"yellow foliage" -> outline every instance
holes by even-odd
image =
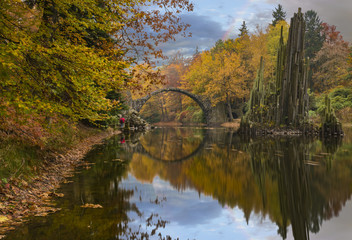
[[[130,82],[128,83],[129,85],[129,89],[132,90],[132,99],[137,99],[145,96],[158,89],[163,87],[164,83],[164,78],[161,73],[162,72],[158,69],[156,70],[150,66],[151,65],[144,63],[146,64],[141,64],[134,66],[134,67],[132,71],[132,78]]]
[[[0,123],[10,116],[18,116],[29,119],[34,115],[50,118],[53,115],[74,120],[105,121],[109,113],[118,111],[121,106],[118,102],[119,93],[129,88],[136,90],[149,87],[157,83],[159,72],[151,69],[150,64],[154,58],[162,58],[162,52],[155,47],[160,43],[172,39],[174,35],[184,31],[188,25],[181,22],[179,15],[182,11],[192,11],[193,5],[187,1],[179,0],[174,1],[156,0],[121,0],[103,1],[81,0],[24,1],[18,0],[0,0]],[[132,71],[131,67],[141,62],[140,55],[146,66],[137,65],[137,71]],[[142,79],[146,79],[144,86],[141,86]],[[156,11],[155,9],[165,10],[169,11]]]
[[[0,223],[1,223],[5,222],[9,220],[6,216],[2,215],[0,215]]]
[[[247,97],[249,93],[247,86],[249,75],[241,55],[232,49],[235,47],[242,47],[244,43],[231,41],[224,49],[213,51],[206,51],[200,54],[200,55],[192,64],[184,75],[182,84],[184,88],[191,89],[194,93],[210,97],[213,105],[234,98],[232,97],[239,98]]]
[[[274,67],[276,62],[278,45],[280,36],[281,26],[283,26],[284,36],[287,37],[288,33],[288,24],[284,21],[280,21],[274,26],[270,26],[264,31],[257,26],[256,32],[250,35],[246,34],[238,38],[224,41],[219,40],[212,50],[203,52],[196,57],[191,63],[187,71],[183,76],[182,86],[196,94],[202,95],[210,97],[214,105],[219,102],[228,102],[234,99],[248,99],[249,95],[249,90],[252,86],[261,57],[264,59],[266,72],[264,74],[265,83],[274,80]]]

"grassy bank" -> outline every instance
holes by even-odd
[[[0,144],[0,172],[1,176],[0,189],[0,240],[7,231],[13,229],[14,226],[21,223],[26,217],[33,216],[42,216],[58,210],[52,206],[50,199],[55,196],[61,196],[54,192],[59,186],[69,176],[71,176],[76,166],[84,163],[81,161],[85,154],[95,145],[100,143],[106,138],[120,132],[113,130],[101,130],[93,129],[82,126],[74,126],[67,133],[62,135],[64,139],[57,139],[57,144],[46,147],[41,147],[30,142],[26,142],[17,136],[13,136],[5,134],[1,135],[2,140]],[[63,144],[58,144],[61,140]]]
[[[26,138],[22,138],[22,136],[0,132],[0,179],[2,183],[6,183],[8,179],[15,178],[22,178],[27,179],[36,175],[38,166],[45,160],[53,157],[58,154],[61,154],[72,148],[85,139],[100,133],[101,130],[86,127],[82,125],[75,126],[68,126],[64,129],[60,129],[60,134],[51,135],[45,139],[45,144],[32,141]]]

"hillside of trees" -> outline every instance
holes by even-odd
[[[36,176],[44,159],[53,160],[87,138],[96,135],[99,129],[115,125],[118,120],[117,114],[127,107],[125,103],[127,91],[137,91],[141,88],[139,75],[152,80],[146,85],[153,85],[161,81],[160,72],[149,70],[154,68],[156,59],[165,57],[158,46],[162,43],[171,40],[178,34],[186,34],[186,29],[190,26],[181,21],[180,14],[194,10],[189,0],[117,0],[0,0],[0,191],[13,178]]]
[[[124,102],[130,93],[134,99],[144,96],[154,90],[166,86],[183,88],[195,94],[204,96],[210,99],[213,105],[220,104],[225,105],[229,121],[240,117],[247,110],[246,105],[262,56],[265,64],[264,79],[266,85],[274,84],[275,71],[281,26],[286,39],[289,26],[286,21],[286,14],[280,4],[273,12],[273,21],[266,27],[258,27],[250,33],[244,21],[238,32],[238,37],[233,39],[218,40],[211,49],[202,51],[196,50],[191,58],[177,54],[169,59],[167,64],[156,67],[155,60],[165,57],[158,47],[161,43],[174,39],[176,34],[185,34],[189,25],[183,23],[179,14],[193,10],[193,5],[187,0],[124,1],[60,0],[0,0],[0,137],[2,141],[0,148],[0,159],[7,158],[1,150],[7,148],[7,142],[15,140],[16,152],[25,151],[17,141],[38,147],[40,151],[44,150],[54,151],[78,142],[82,134],[82,128],[76,127],[82,123],[89,126],[104,127],[116,124],[118,114],[127,107]],[[352,50],[335,26],[321,21],[317,12],[311,10],[304,13],[306,24],[306,55],[310,60],[309,84],[310,90],[310,114],[313,119],[319,119],[319,115],[323,112],[324,96],[328,94],[340,120],[347,122],[352,118]],[[204,121],[203,112],[196,103],[187,97],[176,93],[166,93],[154,97],[146,103],[141,115],[150,122],[158,122],[199,123]],[[23,156],[19,156],[13,170],[22,165]]]
[[[208,97],[214,105],[221,102],[227,106],[227,114],[230,121],[241,116],[247,109],[245,104],[249,99],[250,90],[253,85],[261,57],[264,61],[264,85],[270,85],[275,84],[275,72],[281,27],[283,27],[284,42],[287,40],[289,26],[286,20],[286,14],[280,4],[273,12],[273,22],[264,28],[258,26],[254,32],[249,32],[245,21],[238,31],[238,37],[234,39],[218,40],[210,50],[199,52],[197,49],[191,58],[187,58],[178,54],[171,59],[169,63],[161,68],[162,73],[166,76],[166,86],[177,86],[196,94]],[[352,49],[350,45],[342,36],[335,26],[321,21],[318,13],[313,10],[309,10],[303,14],[306,23],[305,46],[305,54],[310,63],[309,79],[310,109],[310,115],[313,120],[319,121],[319,115],[324,111],[324,98],[327,94],[331,99],[331,105],[335,110],[338,118],[343,122],[349,122],[352,118],[352,85],[351,81],[352,73]],[[191,100],[172,93],[156,97],[148,103],[143,112],[144,116],[152,121],[198,122],[202,119],[200,110]],[[154,110],[161,109],[157,114]]]

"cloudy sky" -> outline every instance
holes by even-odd
[[[182,15],[183,21],[191,24],[190,31],[192,34],[192,38],[177,37],[176,42],[170,42],[163,45],[164,50],[167,55],[171,55],[177,52],[179,52],[185,55],[189,55],[195,52],[196,46],[201,50],[210,49],[217,40],[237,36],[240,27],[243,21],[245,21],[250,31],[254,31],[255,27],[258,25],[264,28],[272,21],[272,12],[278,4],[282,5],[287,14],[287,19],[288,23],[294,12],[301,6],[303,12],[312,9],[316,11],[323,22],[327,22],[328,24],[337,26],[337,30],[341,32],[345,40],[352,42],[352,27],[350,26],[352,22],[352,0],[263,0],[191,0],[194,4],[194,12]]]

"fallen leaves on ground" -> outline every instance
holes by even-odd
[[[81,161],[85,154],[95,145],[102,143],[102,140],[119,132],[101,132],[103,133],[88,138],[83,141],[75,148],[70,150],[65,154],[60,154],[54,153],[46,159],[42,165],[38,166],[40,174],[35,177],[31,177],[26,181],[17,178],[9,179],[8,184],[4,187],[0,186],[0,217],[4,216],[0,219],[8,219],[5,221],[0,221],[0,239],[4,237],[7,232],[23,222],[30,216],[45,216],[50,213],[60,210],[59,208],[55,208],[51,197],[63,197],[63,193],[56,193],[55,191],[60,185],[60,183],[69,183],[68,178],[73,176],[75,167],[83,165],[92,165],[95,163],[86,163]],[[92,208],[103,208],[98,204],[90,206],[86,206]]]
[[[83,208],[104,208],[99,204],[91,204],[87,203],[81,206]]]
[[[125,160],[121,159],[114,159],[110,161],[117,162],[125,162]]]
[[[9,220],[6,216],[2,215],[0,215],[0,223],[5,222]]]
[[[59,193],[53,192],[49,194],[49,196],[60,197],[64,197],[64,194],[63,193]]]

